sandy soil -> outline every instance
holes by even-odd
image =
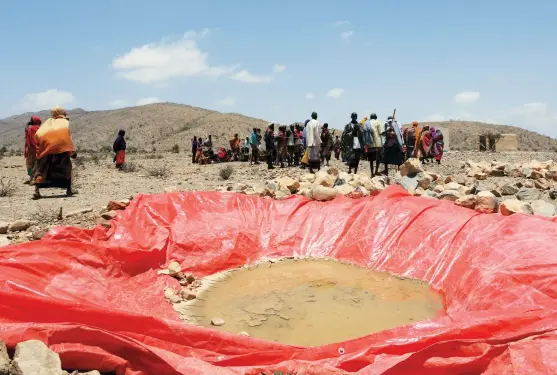
[[[442,299],[424,282],[395,276],[329,260],[297,259],[263,263],[247,268],[241,268],[219,276],[219,280],[207,282],[208,288],[198,294],[198,298],[189,304],[184,301],[181,313],[196,317],[187,319],[195,324],[233,333],[241,333],[260,338],[298,346],[316,346],[348,340],[384,330],[433,318],[443,311]],[[216,327],[210,323],[216,319],[222,319],[224,324]]]

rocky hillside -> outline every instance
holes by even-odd
[[[216,145],[227,145],[230,137],[236,132],[245,137],[254,126],[263,129],[267,126],[267,121],[232,113],[223,113],[191,106],[169,103],[162,103],[142,106],[103,111],[86,111],[82,109],[71,110],[68,114],[70,118],[74,141],[78,149],[95,151],[105,147],[110,147],[119,129],[126,129],[129,146],[141,150],[151,151],[155,149],[159,151],[167,151],[177,144],[182,150],[190,148],[190,139],[194,136],[200,136],[204,138],[209,134],[213,135]],[[488,131],[504,133],[517,133],[519,141],[519,149],[529,151],[542,151],[557,150],[557,140],[517,127],[476,122],[452,121],[448,122],[428,122],[421,125],[439,126],[450,129],[450,145],[452,150],[469,150],[474,151],[478,149],[478,136]],[[0,146],[16,151],[23,149],[23,129],[32,114],[27,113],[0,120]],[[37,113],[41,118],[46,119],[49,115],[48,110]],[[332,123],[330,128],[336,128]]]
[[[450,146],[451,150],[459,151],[477,151],[479,147],[479,136],[488,132],[504,134],[510,133],[517,134],[518,140],[518,147],[520,151],[552,151],[557,150],[557,140],[543,135],[514,126],[491,124],[481,122],[465,121],[445,121],[441,122],[424,122],[419,124],[449,129],[450,133]]]

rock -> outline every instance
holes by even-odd
[[[492,177],[504,177],[505,175],[505,171],[500,169],[492,169],[489,175]]]
[[[254,185],[253,188],[254,195],[261,196],[265,196],[266,192],[266,188],[265,184],[260,182]]]
[[[31,227],[32,223],[31,221],[23,219],[21,219],[11,223],[9,226],[9,231],[14,232],[18,232],[25,231]]]
[[[453,182],[455,182],[455,180],[453,176],[447,176],[444,181],[446,185],[447,184]]]
[[[4,235],[0,235],[0,247],[7,246],[11,244],[11,242],[9,238],[8,237]],[[1,371],[0,374],[1,375],[2,375]]]
[[[513,185],[507,184],[505,185],[503,185],[500,189],[502,195],[514,195],[519,192],[519,188]]]
[[[441,177],[439,174],[432,172],[426,172],[430,177],[432,180],[433,181],[440,181]]]
[[[446,189],[438,195],[438,197],[440,200],[444,200],[455,201],[461,197],[461,195],[458,191],[454,190],[448,190]]]
[[[105,219],[101,218],[100,217],[97,221],[97,224],[109,229],[111,228],[111,222]]]
[[[165,193],[171,193],[178,192],[181,190],[177,187],[175,186],[171,186],[169,187],[165,187],[164,190]]]
[[[315,179],[316,176],[313,174],[309,174],[309,173],[302,176],[301,181],[306,182],[313,183]]]
[[[31,340],[29,341],[21,342],[16,345],[14,357],[9,367],[9,375],[58,375],[62,373],[61,365],[61,361],[58,354],[50,350],[43,342],[36,340]]]
[[[376,176],[371,178],[372,183],[376,186],[380,186],[384,188],[387,186],[387,178],[384,176]]]
[[[545,170],[544,172],[537,170],[532,170],[530,174],[525,176],[528,178],[533,179],[545,178]]]
[[[530,188],[522,188],[517,192],[516,196],[518,200],[523,201],[533,201],[539,199],[541,194],[539,190]]]
[[[408,175],[402,177],[399,183],[406,191],[412,194],[418,186],[418,178],[416,177],[409,177]]]
[[[453,182],[446,184],[444,187],[445,190],[453,190],[458,191],[460,190],[462,186],[460,184]]]
[[[297,181],[287,176],[286,176],[279,179],[278,184],[283,187],[284,187],[289,190],[289,193],[294,193],[298,191],[300,187],[300,183]]]
[[[9,229],[10,224],[6,222],[0,222],[0,234],[7,234]]]
[[[423,174],[419,174],[418,187],[422,188],[423,190],[427,190],[431,185],[431,184],[433,181],[433,179],[429,174],[425,173]]]
[[[551,185],[550,185],[549,181],[544,178],[540,178],[534,181],[534,187],[540,190],[546,190],[550,189]]]
[[[419,186],[414,190],[413,195],[416,196],[422,196],[425,192],[425,190],[421,187]]]
[[[551,189],[549,192],[549,197],[554,200],[557,199],[557,189]]]
[[[554,216],[556,212],[556,208],[553,204],[546,202],[542,200],[536,200],[532,202],[531,201],[530,205],[535,215],[543,216],[546,217],[550,217]]]
[[[528,188],[534,188],[534,182],[531,180],[526,180],[525,182],[524,180],[523,187]]]
[[[9,369],[10,359],[8,354],[7,349],[3,341],[0,341],[0,375],[8,375],[9,373]]]
[[[441,193],[445,190],[444,186],[440,185],[436,185],[434,189],[432,190],[436,193]]]
[[[454,182],[456,182],[461,185],[465,185],[467,184],[466,177],[465,175],[457,175]]]
[[[356,188],[353,186],[349,184],[345,184],[343,185],[336,188],[336,189],[339,195],[346,195],[350,194],[355,191]]]
[[[491,189],[490,191],[495,197],[500,198],[502,197],[502,195],[500,191],[501,190],[495,189]]]
[[[338,179],[341,179],[345,181],[345,183],[348,183],[353,180],[353,177],[354,175],[346,173],[346,172],[341,171],[340,173],[339,171]]]
[[[118,213],[115,211],[108,211],[101,214],[101,217],[106,220],[110,220],[114,219],[117,215]]]
[[[529,214],[532,215],[533,213],[532,207],[527,203],[517,200],[513,199],[509,199],[502,202],[500,206],[500,211],[502,215],[507,216],[517,213]]]
[[[219,318],[214,318],[211,320],[211,324],[215,326],[221,326],[225,324],[225,321],[223,319]]]
[[[337,168],[333,167],[330,167],[326,170],[329,175],[331,175],[336,178],[337,177],[339,176],[339,170]]]
[[[433,191],[428,190],[421,196],[423,197],[436,199],[438,197],[438,193],[437,193]]]
[[[404,162],[400,168],[400,173],[402,177],[410,175],[411,176],[419,173],[424,171],[423,167],[421,163],[418,159],[412,158],[410,158]]]
[[[111,211],[114,210],[122,210],[126,208],[129,204],[129,200],[127,204],[125,202],[121,201],[109,201],[107,205],[107,210]]]
[[[164,293],[165,298],[171,303],[176,304],[182,302],[182,300],[180,296],[176,295],[175,291],[171,288],[165,288]]]
[[[274,198],[278,200],[282,200],[290,196],[290,192],[285,192],[281,190],[279,190],[274,194]]]
[[[267,181],[265,184],[265,196],[274,197],[275,194],[279,189],[277,185],[274,181]]]
[[[243,331],[241,332],[239,332],[238,335],[246,337],[249,337],[250,336],[247,332]]]
[[[333,188],[327,187],[321,185],[317,185],[312,191],[312,195],[315,200],[322,201],[329,201],[335,198],[337,194],[337,190]]]
[[[197,295],[195,292],[187,288],[182,288],[180,295],[182,299],[188,301],[196,299]]]
[[[46,235],[47,231],[47,230],[39,228],[32,230],[31,235],[32,239],[37,241],[40,240]],[[1,375],[1,372],[0,374]]]
[[[313,199],[313,192],[311,188],[304,188],[299,191],[299,194],[309,199]]]
[[[476,201],[475,211],[481,213],[493,213],[497,212],[498,208],[498,202],[494,194],[487,191],[483,191],[478,193]]]
[[[335,181],[335,177],[326,173],[325,171],[320,171],[316,173],[314,184],[316,186],[318,185],[326,187],[331,188],[334,186]]]
[[[186,279],[187,283],[191,283],[190,284],[196,281],[196,277],[192,274],[186,274],[185,277],[185,281]]]
[[[474,195],[465,195],[455,200],[455,205],[471,209],[475,209],[474,208],[476,204],[476,198],[478,198]]]
[[[509,165],[505,167],[505,175],[507,175],[509,177],[516,178],[523,177],[522,171],[519,166],[515,165]]]
[[[181,267],[179,263],[175,261],[171,261],[168,266],[167,268],[169,272],[168,271],[168,275],[172,276],[176,275],[181,272]]]
[[[475,173],[473,177],[477,180],[486,180],[488,176],[486,173],[480,172],[479,173]]]

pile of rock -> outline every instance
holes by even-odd
[[[69,372],[62,369],[62,364],[58,354],[50,350],[43,342],[36,340],[30,340],[16,344],[15,352],[12,360],[9,356],[5,344],[0,340],[0,375],[101,375],[99,371],[80,372],[76,371]]]
[[[175,261],[171,261],[166,269],[157,271],[159,275],[167,275],[177,280],[181,286],[180,290],[175,290],[167,286],[164,290],[165,299],[172,304],[178,304],[184,301],[191,301],[197,299],[197,289],[202,284],[191,274],[185,273],[183,272],[179,263]]]
[[[124,200],[114,201],[113,200],[109,201],[106,207],[101,207],[100,216],[97,221],[97,224],[102,226],[106,228],[111,228],[111,221],[118,215],[118,211],[125,210],[131,202],[128,198]]]
[[[334,199],[337,195],[341,195],[356,199],[371,195],[376,195],[388,185],[388,178],[383,176],[371,178],[363,174],[349,174],[344,172],[340,172],[335,168],[328,168],[321,170],[314,174],[307,174],[298,179],[286,176],[277,179],[259,183],[252,186],[242,184],[238,185],[234,188],[226,190],[252,195],[277,199],[283,199],[291,195],[296,194],[302,195],[312,200],[327,201]]]

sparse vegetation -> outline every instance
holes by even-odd
[[[14,179],[9,179],[2,177],[0,177],[0,197],[10,197],[14,195],[16,190],[15,184],[13,180]]]
[[[178,144],[176,144],[171,148],[171,152],[174,153],[178,153],[180,152],[180,148]]]
[[[120,171],[126,173],[132,173],[137,171],[138,169],[138,167],[132,162],[126,162],[121,166]]]
[[[148,154],[143,157],[146,159],[159,159],[157,160],[163,159],[163,155],[159,154]]]
[[[111,152],[113,151],[111,146],[106,145],[104,145],[102,146],[100,151],[104,153]]]
[[[232,166],[228,165],[219,170],[219,176],[224,180],[228,180],[231,176],[234,170]]]
[[[148,175],[152,177],[163,178],[164,178],[168,177],[171,173],[169,168],[165,165],[160,165],[162,166],[157,166],[149,168],[147,170]]]
[[[94,164],[99,165],[100,161],[100,157],[97,153],[90,155],[90,159]]]
[[[62,220],[63,216],[62,207],[56,208],[47,208],[43,206],[39,206],[37,210],[31,215],[31,220],[35,221],[39,223],[49,224],[58,220]]]

